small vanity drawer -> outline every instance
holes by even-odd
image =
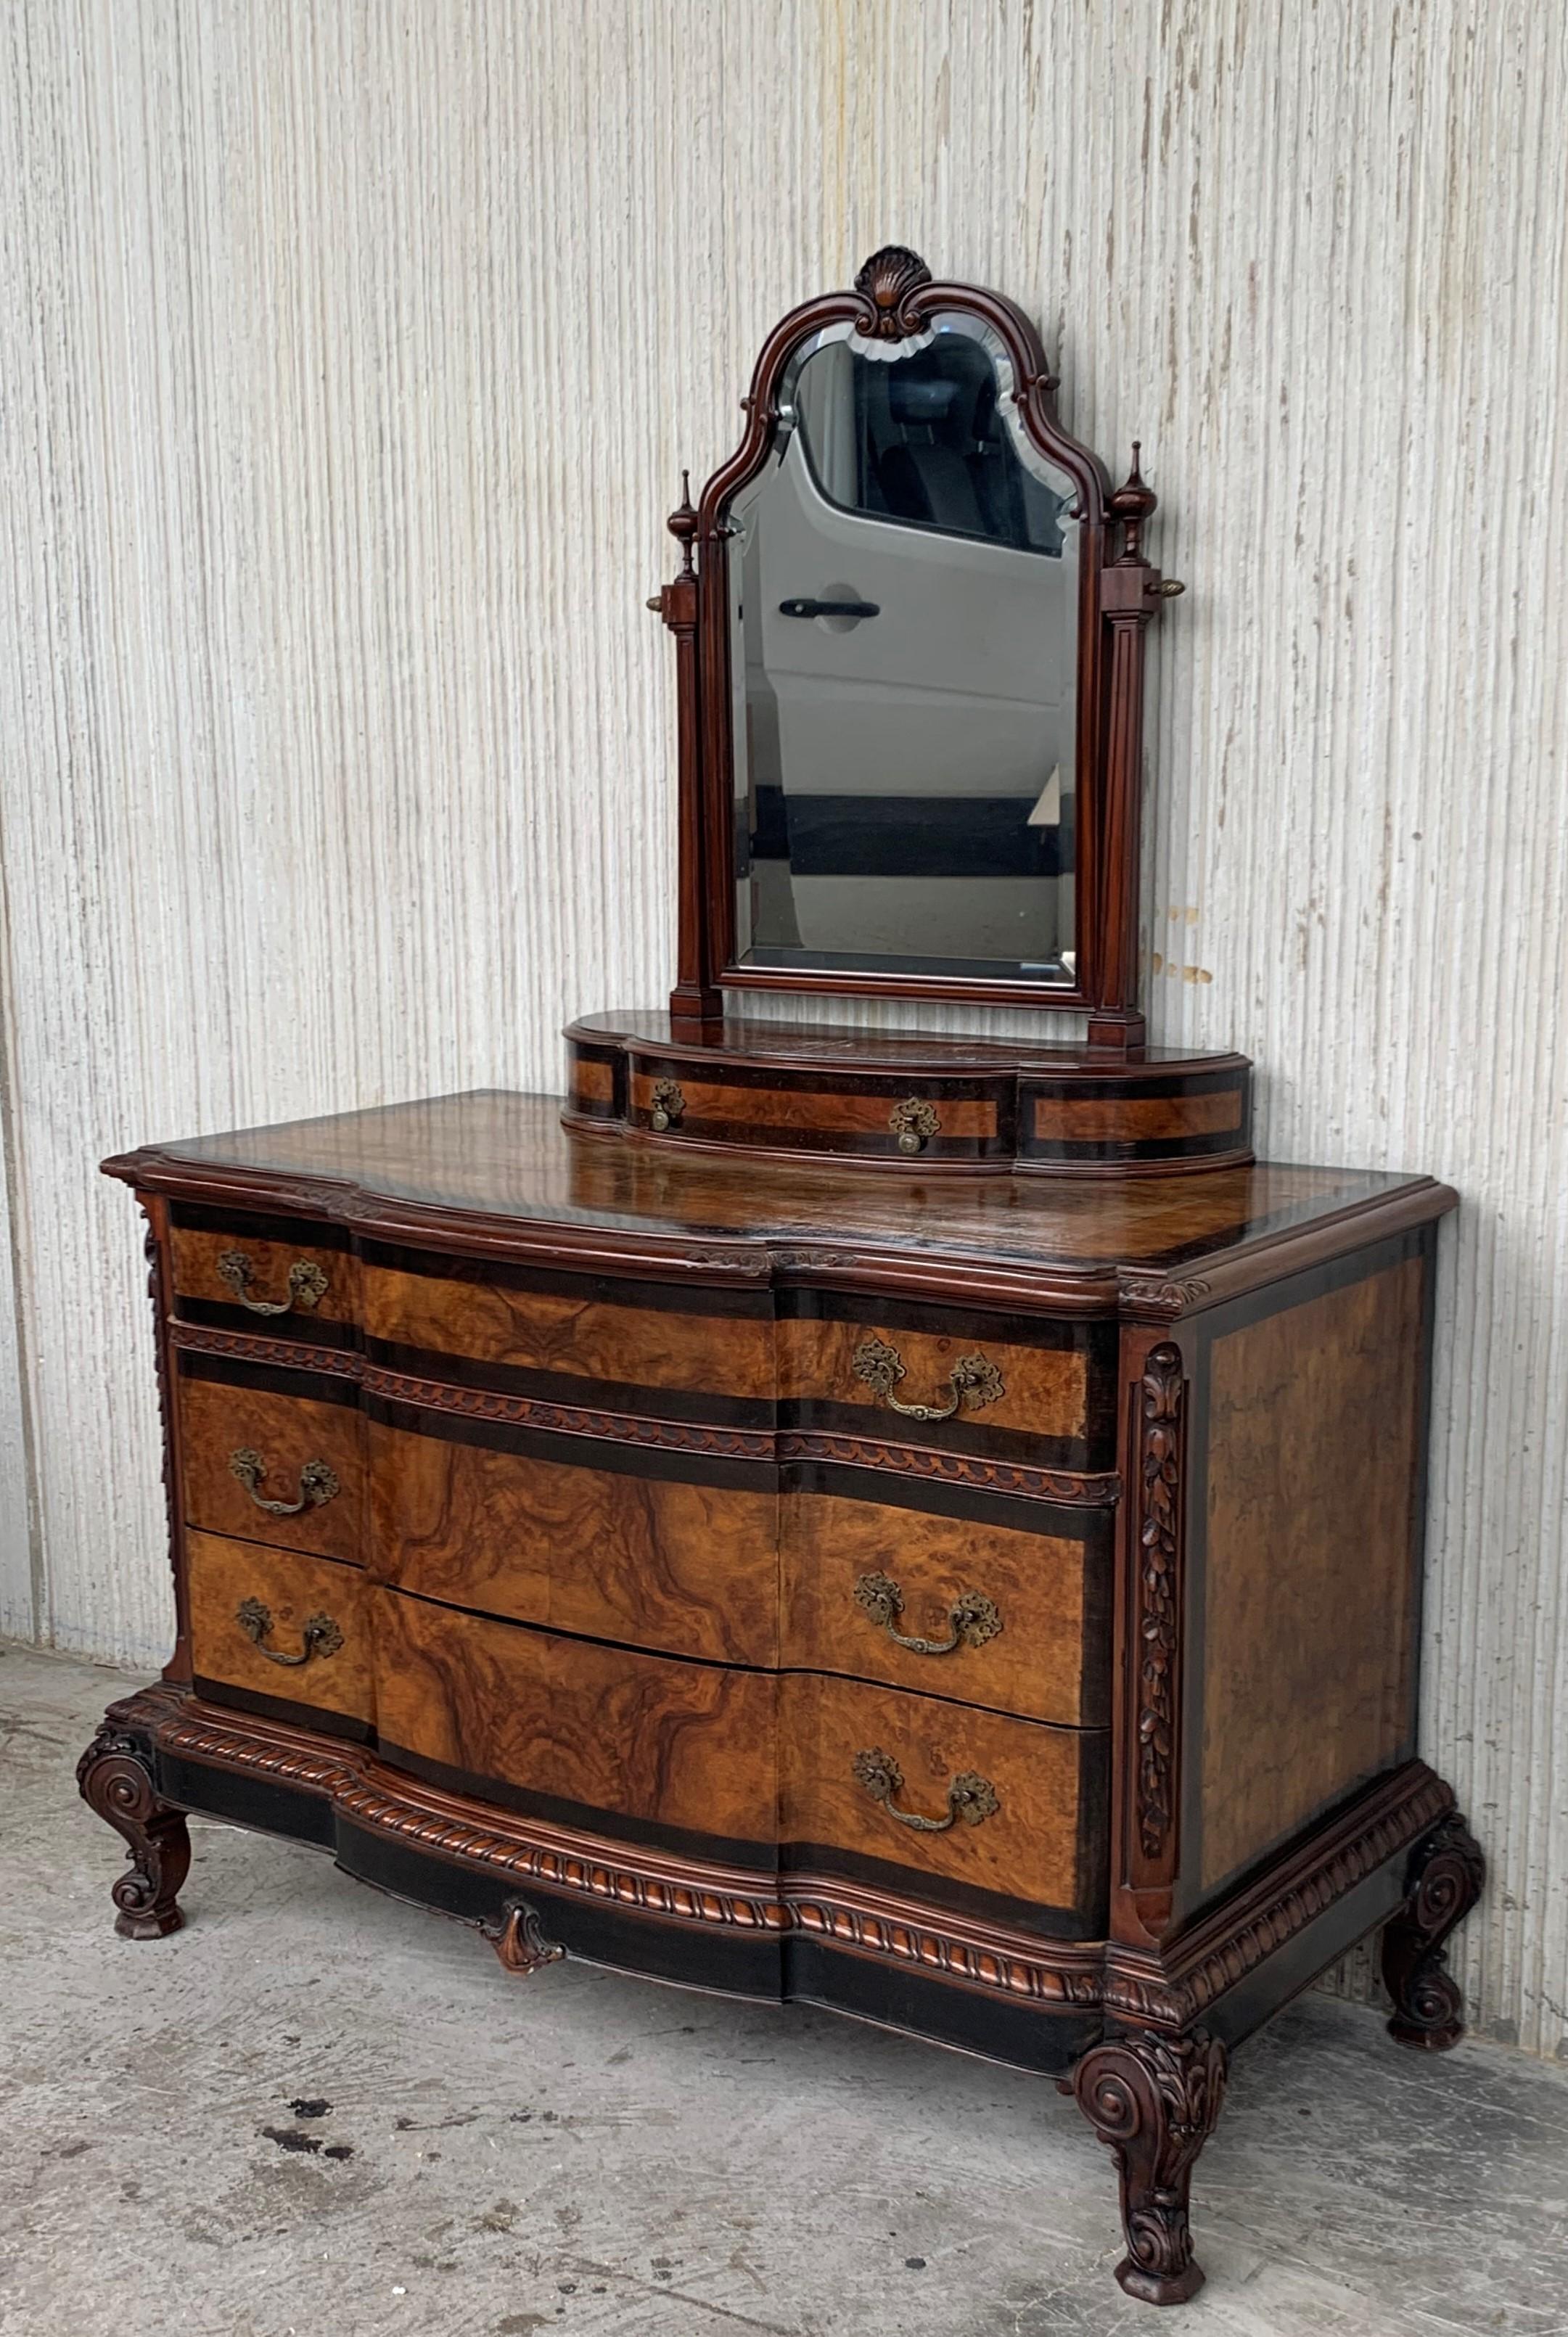
[[[583,1451],[581,1464],[512,1447],[542,1442],[487,1423],[463,1423],[463,1437],[416,1432],[376,1418],[368,1424],[370,1567],[379,1579],[410,1592],[522,1621],[714,1661],[772,1666],[778,1648],[777,1497],[763,1469],[734,1470],[753,1483],[693,1482],[650,1472],[641,1452],[572,1440]],[[593,1465],[594,1452],[622,1466]],[[488,1433],[501,1443],[467,1441]]]
[[[206,1211],[175,1212],[170,1237],[177,1311],[187,1320],[240,1321],[256,1333],[293,1340],[320,1338],[323,1344],[341,1344],[341,1327],[353,1325],[358,1315],[358,1266],[338,1229],[282,1219],[237,1219],[231,1224],[213,1223]]]
[[[646,1061],[633,1063],[630,1080],[631,1122],[652,1134],[899,1162],[974,1161],[1012,1154],[1012,1083],[1005,1078],[922,1082],[779,1071],[760,1078],[720,1067]]]
[[[848,1675],[1070,1726],[1101,1726],[1109,1720],[1112,1514],[1109,1511],[1051,1511],[1054,1531],[1033,1530],[970,1514],[947,1514],[820,1492],[788,1494],[782,1505],[782,1661],[788,1667]],[[1004,1504],[932,1494],[962,1509],[1002,1511]]]
[[[1114,1349],[1103,1325],[1093,1322],[993,1316],[906,1304],[879,1313],[876,1301],[823,1290],[783,1294],[791,1312],[778,1325],[779,1396],[785,1420],[797,1425],[945,1450],[1008,1454],[1062,1471],[1102,1470],[1114,1467]]]
[[[1093,1844],[1104,1816],[1106,1732],[1060,1728],[860,1682],[797,1675],[786,1680],[781,1723],[781,1833],[792,1859],[808,1867],[815,1853],[838,1870],[855,1873],[857,1861],[909,1868],[1030,1906],[1084,1934],[1102,1921],[1102,1860]]]
[[[250,1373],[236,1384],[236,1367],[182,1354],[179,1381],[183,1515],[189,1524],[210,1531],[354,1561],[360,1558],[362,1508],[362,1430],[352,1385],[345,1383],[342,1401],[277,1393],[272,1386],[244,1383],[275,1380],[278,1374]],[[220,1369],[223,1379],[205,1375]]]
[[[222,1702],[226,1690],[306,1706],[368,1726],[373,1717],[372,1662],[368,1635],[363,1578],[355,1568],[198,1532],[187,1536],[192,1663],[197,1692]]]
[[[772,1674],[681,1661],[565,1638],[372,1588],[378,1726],[382,1755],[444,1785],[495,1793],[526,1813],[562,1824],[650,1841],[701,1836],[711,1854],[772,1866],[776,1823],[778,1679]]]
[[[399,1370],[439,1375],[454,1358],[486,1367],[487,1384],[540,1399],[761,1428],[770,1425],[774,1384],[773,1323],[768,1293],[640,1283],[394,1250],[368,1247],[363,1269],[363,1322],[371,1356]]]

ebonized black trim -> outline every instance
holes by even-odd
[[[248,1211],[225,1206],[217,1208],[177,1201],[171,1206],[170,1221],[173,1229],[299,1245],[305,1248],[350,1252],[354,1242],[348,1227],[325,1219]]]
[[[176,1348],[179,1376],[354,1409],[359,1403],[361,1392],[356,1379],[317,1373],[299,1367],[265,1364],[182,1348]]]
[[[626,1413],[640,1417],[768,1432],[775,1425],[775,1407],[770,1399],[733,1397],[705,1391],[691,1391],[492,1362],[366,1336],[363,1345],[368,1362],[409,1376],[488,1390],[560,1405]]]
[[[670,1314],[769,1320],[773,1312],[773,1295],[769,1287],[744,1288],[698,1284],[676,1285],[536,1266],[500,1258],[473,1257],[367,1239],[357,1245],[363,1266],[456,1283],[468,1283],[564,1297],[573,1301]]]
[[[245,1688],[195,1671],[191,1683],[195,1693],[208,1702],[368,1745],[375,1744],[375,1731],[371,1724],[360,1718],[309,1704]]]

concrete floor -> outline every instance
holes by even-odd
[[[122,2337],[126,2330],[229,2337],[509,2336],[554,2330],[595,2337],[1097,2337],[1141,2327],[1259,2337],[1568,2332],[1568,2074],[1482,2043],[1430,2061],[1395,2048],[1374,2014],[1320,1997],[1305,2000],[1243,2052],[1196,2180],[1194,2225],[1210,2287],[1173,2322],[1123,2299],[1110,2276],[1120,2251],[1112,2159],[1052,2086],[808,2010],[747,2008],[569,1964],[519,1982],[474,1934],[340,1877],[318,1853],[198,1824],[184,1931],[157,1944],[116,1940],[109,1896],[122,1846],[75,1797],[74,1764],[122,1676],[13,1649],[0,1656],[0,1752],[8,1849],[4,1911],[5,2155],[0,2167],[0,2329],[15,2337]]]

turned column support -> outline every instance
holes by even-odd
[[[130,1869],[113,1883],[113,1897],[118,1912],[114,1929],[121,1937],[140,1940],[161,1938],[181,1928],[184,1920],[176,1899],[190,1867],[191,1851],[185,1813],[162,1802],[156,1792],[149,1750],[140,1738],[106,1723],[82,1756],[77,1772],[79,1789],[91,1807],[122,1835],[129,1848]]]
[[[1204,2274],[1193,2257],[1188,2214],[1191,2169],[1220,2116],[1228,2070],[1224,2046],[1200,2029],[1180,2037],[1145,2031],[1112,2035],[1086,2053],[1062,2090],[1071,2090],[1101,2141],[1112,2150],[1118,2167],[1122,2214],[1128,2252],[1115,2276],[1129,2295],[1160,2305],[1186,2302],[1202,2286]]]
[[[1403,1909],[1385,1927],[1382,1943],[1382,1975],[1395,2008],[1387,2028],[1396,2041],[1424,2050],[1449,2050],[1464,2034],[1463,2001],[1457,1984],[1446,1969],[1445,1941],[1478,1900],[1485,1880],[1485,1856],[1460,1814],[1453,1811],[1413,1849],[1406,1878],[1408,1896]]]

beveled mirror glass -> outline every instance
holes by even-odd
[[[867,337],[844,319],[812,333],[791,353],[779,384],[777,424],[764,464],[728,504],[730,652],[734,786],[735,964],[743,968],[989,978],[1071,988],[1074,982],[1074,836],[1079,595],[1079,490],[1034,444],[1022,421],[1012,359],[1000,337],[975,315],[936,312],[924,330],[895,339]]]

